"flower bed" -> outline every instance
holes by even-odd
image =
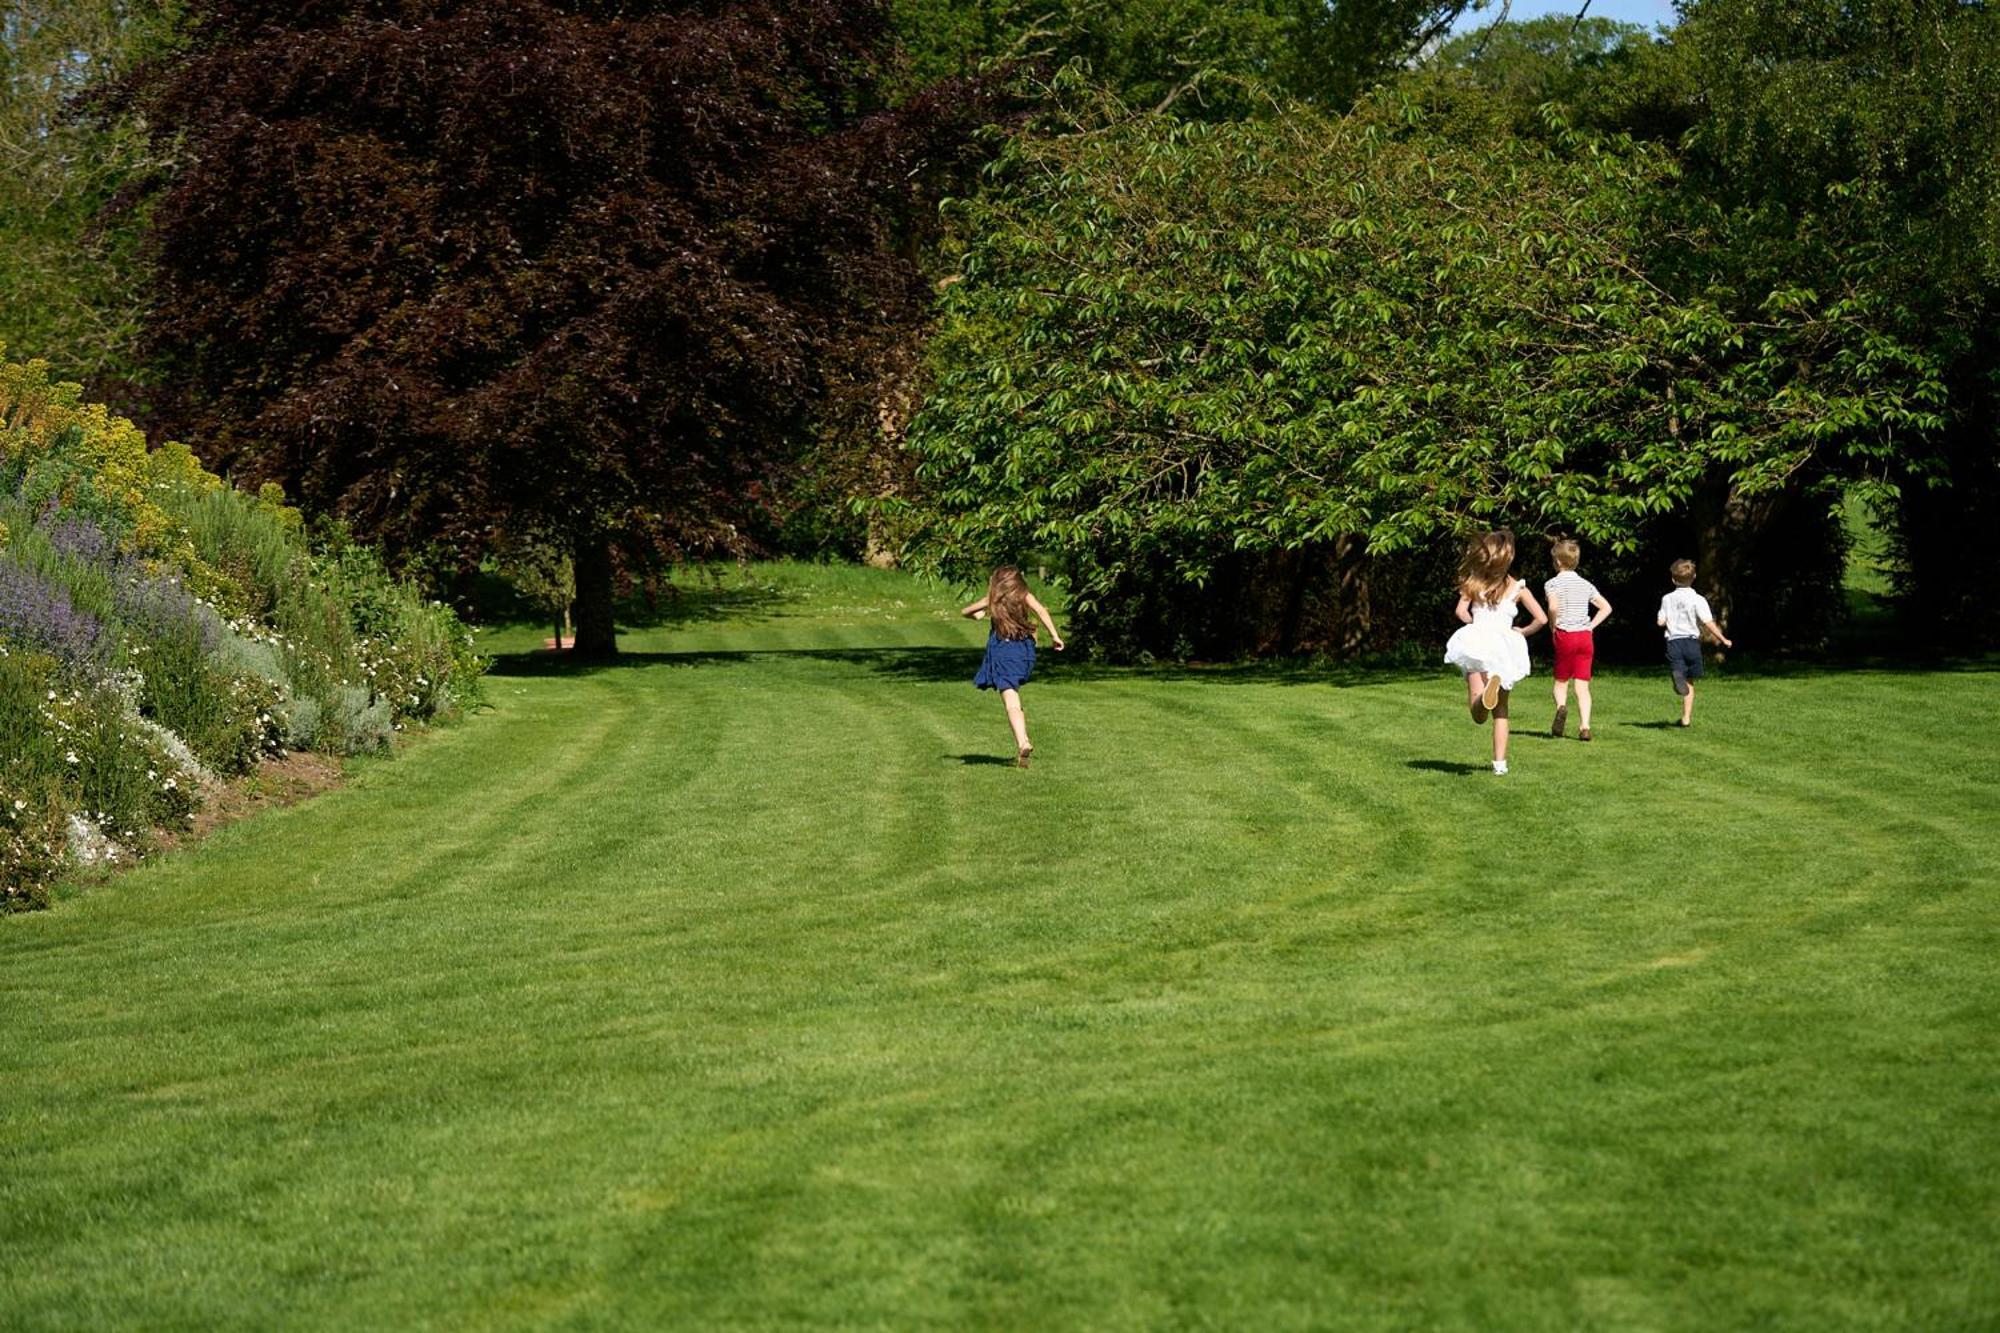
[[[0,910],[44,904],[52,882],[71,866],[123,862],[146,854],[161,833],[185,828],[207,793],[266,758],[302,748],[341,755],[386,747],[394,730],[452,713],[475,695],[483,665],[455,614],[389,574],[375,553],[330,528],[309,539],[302,520],[271,488],[255,496],[230,488],[176,444],[150,450],[136,427],[81,399],[77,387],[51,382],[45,363],[0,363]]]

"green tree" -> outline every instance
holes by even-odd
[[[0,342],[50,360],[97,395],[129,408],[139,368],[137,348],[142,276],[134,221],[107,222],[103,207],[158,159],[135,118],[113,115],[90,123],[75,114],[75,101],[171,43],[181,8],[179,0],[0,0]]]
[[[1533,135],[1543,128],[1536,109],[1546,103],[1561,104],[1568,123],[1651,140],[1674,141],[1693,124],[1695,109],[1673,40],[1637,25],[1596,17],[1552,15],[1529,20],[1500,22],[1457,33],[1423,62],[1429,70],[1461,70],[1471,83],[1516,105],[1516,128]]]
[[[923,81],[968,72],[993,59],[1035,59],[1054,64],[1081,59],[1097,81],[1134,106],[1167,109],[1190,119],[1232,118],[1269,105],[1272,96],[1343,106],[1373,82],[1390,75],[1450,27],[1472,0],[1213,0],[896,0],[895,13],[914,77]]]
[[[190,390],[182,427],[203,449],[406,552],[445,549],[466,565],[493,551],[563,548],[571,554],[578,652],[614,653],[615,564],[730,549],[828,403],[869,370],[854,355],[914,321],[927,293],[913,242],[984,108],[960,86],[885,106],[876,98],[891,40],[884,4],[829,0],[598,4],[582,0],[316,0],[198,0],[186,54],[137,73],[126,90],[173,161],[161,178],[151,220],[153,343]]]
[[[1331,551],[1350,584],[1355,563],[1439,545],[1480,524],[1569,531],[1612,550],[1635,550],[1658,517],[1688,510],[1705,480],[1719,475],[1742,506],[1882,462],[1899,432],[1933,426],[1937,388],[1922,357],[1887,331],[1881,303],[1856,288],[1769,286],[1751,317],[1731,313],[1737,293],[1671,293],[1648,274],[1642,257],[1663,244],[1696,250],[1711,241],[1692,224],[1667,237],[1650,202],[1676,178],[1665,150],[1560,129],[1537,141],[1508,134],[1509,106],[1490,97],[1419,82],[1333,122],[1302,111],[1264,122],[1208,126],[1141,117],[1095,133],[1018,141],[989,192],[954,209],[963,281],[951,287],[933,365],[937,383],[912,433],[927,486],[915,550],[931,564],[960,573],[1026,550],[1059,552],[1072,567],[1079,609],[1102,632],[1149,583],[1192,591],[1244,560]],[[1160,619],[1113,635],[1126,651],[1176,651],[1173,627]],[[1359,598],[1392,619],[1397,609],[1370,593]]]
[[[1701,116],[1686,145],[1687,177],[1680,203],[1710,211],[1723,241],[1687,266],[1700,282],[1731,282],[1746,292],[1776,282],[1819,290],[1838,284],[1863,290],[1894,317],[1894,332],[1936,361],[1948,393],[1938,430],[1909,435],[1878,473],[1899,492],[1885,510],[1895,523],[1905,561],[1905,586],[1918,602],[1912,628],[1958,647],[2000,642],[2000,619],[1983,570],[1966,556],[1982,544],[1987,516],[2000,501],[2000,89],[2000,9],[1958,0],[1693,0],[1674,38]]]

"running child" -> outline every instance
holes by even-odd
[[[1591,741],[1592,694],[1591,689],[1595,629],[1607,619],[1613,609],[1592,584],[1577,573],[1581,549],[1574,539],[1562,538],[1551,541],[1551,557],[1559,573],[1545,583],[1544,592],[1549,614],[1553,621],[1554,673],[1553,693],[1556,709],[1550,729],[1553,736],[1563,737],[1567,719],[1570,686],[1574,681],[1580,714],[1579,741]]]
[[[1669,569],[1675,588],[1663,598],[1656,621],[1665,633],[1666,658],[1676,693],[1681,696],[1682,711],[1679,727],[1690,727],[1695,691],[1693,682],[1704,675],[1701,642],[1704,632],[1724,647],[1733,647],[1733,642],[1718,628],[1708,601],[1692,588],[1697,568],[1691,560],[1679,559]]]
[[[1472,539],[1460,564],[1458,586],[1460,594],[1454,614],[1463,623],[1446,644],[1445,661],[1465,673],[1471,717],[1476,724],[1493,719],[1493,773],[1507,774],[1508,702],[1512,688],[1530,673],[1526,636],[1548,623],[1546,614],[1524,582],[1510,575],[1516,548],[1511,530],[1499,529]],[[1533,617],[1525,632],[1514,625],[1518,607],[1525,602]]]
[[[1017,745],[1016,766],[1027,768],[1033,751],[1018,690],[1029,680],[1035,660],[1035,629],[1031,615],[1048,631],[1053,648],[1061,652],[1065,645],[1045,607],[1030,593],[1018,568],[1005,565],[992,571],[987,595],[963,608],[961,614],[969,618],[992,620],[984,658],[974,680],[975,687],[999,691]]]

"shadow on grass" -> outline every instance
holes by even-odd
[[[1957,656],[1906,649],[1902,651],[1858,651],[1836,642],[1818,653],[1782,653],[1742,650],[1724,651],[1704,650],[1710,678],[1789,679],[1862,671],[1956,675],[2000,672],[2000,654]],[[1664,678],[1666,674],[1664,664],[1652,659],[1598,657],[1599,665],[1634,671],[1655,670]]]
[[[943,759],[954,759],[966,766],[995,766],[1016,767],[1018,762],[1012,757],[1004,757],[988,754],[971,754],[944,755]]]
[[[1464,776],[1491,772],[1491,764],[1475,763],[1429,759],[1414,759],[1406,761],[1405,766],[1414,770]]]
[[[864,666],[883,674],[924,681],[971,680],[981,655],[977,649],[936,648],[831,649],[833,648],[670,652],[623,652],[609,659],[578,659],[570,653],[544,650],[495,656],[490,672],[492,676],[557,678],[595,675],[603,672],[666,667],[692,669],[738,666],[760,661],[807,661]]]
[[[1670,720],[1656,720],[1654,721],[1625,721],[1619,724],[1625,727],[1661,731],[1675,731],[1683,729],[1678,722]]]
[[[653,598],[641,593],[619,598],[614,606],[617,622],[626,629],[670,628],[726,621],[755,621],[768,618],[781,607],[802,600],[802,592],[773,583],[732,581],[722,578],[704,578],[687,584],[662,580]],[[546,631],[544,614],[503,580],[488,573],[473,580],[470,596],[476,622],[489,628],[525,625]]]
[[[728,621],[749,622],[766,619],[787,604],[803,600],[799,592],[768,583],[745,584],[716,582],[692,587],[663,583],[660,597],[650,602],[642,597],[629,598],[617,605],[618,624],[633,629],[673,628]]]
[[[490,674],[502,677],[562,677],[650,667],[710,668],[741,665],[756,661],[811,661],[862,667],[880,675],[914,683],[969,683],[979,664],[981,648],[967,646],[795,649],[623,653],[608,660],[577,660],[570,654],[545,650],[496,656]],[[1044,648],[1037,656],[1035,683],[1121,681],[1272,685],[1322,685],[1344,688],[1444,681],[1452,674],[1431,668],[1289,659],[1232,664],[1157,663],[1141,665],[1112,665],[1064,657]],[[1738,655],[1720,675],[1746,678],[1799,676],[1858,668],[1954,673],[2000,671],[2000,656],[1921,662],[1885,660],[1863,664],[1802,661],[1761,657],[1747,663]],[[782,589],[732,588],[716,589],[717,599],[764,598],[761,604],[772,609],[788,598]],[[743,602],[734,610],[717,609],[723,602],[688,607],[680,624],[693,623],[693,618],[728,620],[741,617]],[[1550,739],[1538,731],[1522,730],[1515,734]],[[691,602],[707,592],[686,594]],[[1670,723],[1625,724],[1665,727]]]
[[[490,674],[500,677],[564,677],[652,667],[707,668],[741,665],[757,661],[808,661],[864,667],[880,675],[915,683],[970,683],[981,658],[981,649],[971,646],[796,649],[622,653],[610,659],[576,659],[570,654],[544,650],[495,656]],[[1065,660],[1045,649],[1036,660],[1035,683],[1134,680],[1157,682],[1197,681],[1218,684],[1327,685],[1345,687],[1401,683],[1436,678],[1437,671],[1347,664],[1285,661],[1219,665],[1161,663],[1127,666]]]

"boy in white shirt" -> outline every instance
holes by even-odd
[[[1703,675],[1701,640],[1704,631],[1725,647],[1733,647],[1733,641],[1723,635],[1716,623],[1708,602],[1691,587],[1696,571],[1692,560],[1682,559],[1674,561],[1669,571],[1676,588],[1663,598],[1656,621],[1664,631],[1667,662],[1673,677],[1674,687],[1682,702],[1681,727],[1690,727],[1695,692],[1693,682]]]
[[[1554,627],[1554,696],[1556,708],[1550,731],[1557,738],[1564,734],[1568,713],[1568,696],[1573,681],[1582,719],[1577,739],[1590,742],[1592,709],[1591,682],[1594,653],[1594,630],[1611,614],[1611,605],[1592,584],[1575,571],[1580,559],[1580,546],[1574,539],[1560,538],[1551,543],[1551,558],[1559,573],[1544,584],[1545,599]]]

